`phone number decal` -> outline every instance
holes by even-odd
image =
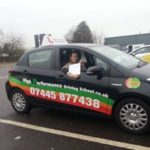
[[[44,98],[50,100],[54,100],[62,103],[66,103],[79,106],[88,107],[86,108],[90,107],[95,109],[99,109],[100,107],[100,101],[97,99],[93,99],[89,97],[80,96],[72,94],[59,92],[52,91],[40,89],[31,87],[30,90],[30,94],[37,97]]]

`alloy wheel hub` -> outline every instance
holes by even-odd
[[[148,118],[147,114],[143,107],[137,104],[131,103],[129,104],[127,104],[122,107],[120,111],[120,119],[123,125],[128,128],[133,130],[137,130],[141,129],[147,124]]]
[[[13,106],[14,106],[16,110],[21,111],[23,111],[25,109],[26,105],[26,104],[24,96],[20,93],[16,93],[12,96],[12,100]]]

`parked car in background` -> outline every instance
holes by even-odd
[[[146,45],[148,46],[144,46],[130,53],[129,54],[138,58],[139,58],[144,61],[150,63],[150,45]]]
[[[127,45],[123,50],[124,52],[129,53],[130,53],[144,46],[144,44],[135,44],[131,45]]]

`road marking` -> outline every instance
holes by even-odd
[[[12,125],[28,129],[39,131],[43,132],[57,135],[61,136],[70,137],[68,138],[73,138],[86,141],[90,142],[94,142],[96,143],[108,145],[117,147],[130,149],[135,150],[139,149],[142,150],[150,150],[150,147],[143,146],[121,142],[105,139],[97,137],[90,136],[76,133],[65,131],[63,131],[55,129],[48,128],[40,126],[33,125],[25,123],[14,121],[2,119],[0,119],[0,123],[9,124],[7,125]]]
[[[7,79],[9,77],[7,76],[0,76],[0,80],[3,79]]]

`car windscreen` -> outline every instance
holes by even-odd
[[[98,53],[99,53],[107,58],[108,58],[113,61],[122,66],[130,69],[137,67],[138,64],[140,60],[132,56],[121,51],[110,47],[104,46],[92,46],[89,48],[93,50]]]

